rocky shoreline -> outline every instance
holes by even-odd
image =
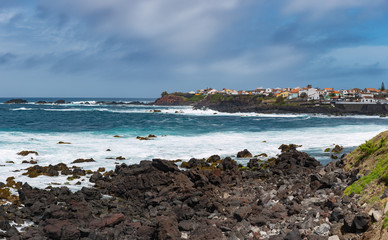
[[[186,165],[190,170],[183,170],[172,161],[156,159],[133,165],[119,164],[115,170],[104,173],[97,171],[90,178],[90,182],[95,183],[93,188],[83,187],[80,191],[72,192],[66,187],[48,189],[44,190],[30,187],[27,183],[16,183],[10,180],[2,184],[17,189],[19,199],[14,199],[13,203],[0,206],[0,237],[12,239],[212,239],[360,239],[371,230],[373,221],[379,221],[376,216],[368,214],[366,206],[359,206],[357,196],[343,196],[344,189],[359,178],[358,171],[345,171],[344,167],[346,156],[324,167],[305,153],[297,151],[294,145],[283,145],[281,155],[262,163],[256,158],[251,158],[246,166],[238,166],[236,162],[229,158],[222,159],[215,155],[206,160],[191,159]],[[67,171],[72,174],[86,174],[79,169],[69,170],[64,164],[45,167],[44,174]],[[243,151],[244,157],[250,157],[247,152]],[[30,225],[24,228],[18,227],[24,225]]]
[[[388,105],[384,104],[362,104],[354,105],[338,104],[326,102],[308,102],[304,101],[276,102],[269,100],[264,100],[260,96],[244,95],[229,96],[217,95],[218,96],[209,95],[194,101],[189,98],[177,95],[171,94],[157,99],[152,105],[169,106],[193,106],[194,109],[209,109],[221,112],[234,113],[245,113],[249,112],[275,114],[315,114],[338,115],[378,115],[385,116],[388,112]]]

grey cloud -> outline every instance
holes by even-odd
[[[10,62],[16,58],[16,55],[11,53],[0,53],[0,65],[4,65]]]
[[[100,0],[84,0],[80,1],[68,0],[62,0],[54,2],[41,0],[41,5],[51,11],[62,12],[66,10],[87,22],[97,31],[129,38],[139,38],[148,41],[154,46],[158,46],[160,51],[176,52],[177,53],[187,52],[194,53],[208,45],[227,24],[232,18],[239,6],[240,0],[204,0],[185,2],[178,0],[155,1],[125,0],[104,1]]]

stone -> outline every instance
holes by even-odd
[[[17,155],[24,156],[26,156],[30,154],[35,154],[37,157],[39,155],[38,152],[34,151],[25,151],[27,150],[19,152],[18,151]]]
[[[232,160],[230,157],[226,157],[226,158],[222,160],[221,165],[223,170],[232,170],[237,168],[237,164],[236,161]]]
[[[61,100],[57,100],[53,103],[58,104],[65,104],[66,103],[65,100],[59,99]]]
[[[300,232],[297,230],[296,230],[289,232],[284,238],[284,240],[302,240],[302,238]]]
[[[330,226],[329,224],[325,223],[321,224],[315,231],[315,233],[316,233],[321,236],[328,236],[330,232],[331,227]]]
[[[382,219],[383,213],[380,211],[376,210],[372,208],[369,212],[368,215],[376,222],[380,221],[381,217]]]
[[[335,145],[335,146],[332,150],[331,152],[336,153],[341,153],[343,149],[343,147],[338,145]]]
[[[179,170],[176,164],[170,161],[158,159],[153,159],[152,162],[152,166],[156,168],[161,171],[166,172],[172,172],[179,171]]]
[[[330,240],[340,240],[339,236],[338,235],[334,235],[332,236],[331,236],[327,239]]]
[[[252,154],[246,149],[244,149],[244,150],[237,153],[237,158],[248,158],[252,157]]]
[[[71,164],[80,163],[90,162],[94,162],[96,161],[92,158],[88,159],[77,159],[72,162],[71,163]]]
[[[172,217],[160,216],[161,217],[157,217],[158,225],[157,230],[158,234],[157,235],[158,239],[180,239],[181,235],[178,228],[178,224],[176,219]]]
[[[241,221],[247,218],[248,216],[252,211],[252,209],[250,205],[245,206],[241,207],[235,211],[234,216],[238,221]]]
[[[213,155],[211,156],[207,159],[207,162],[212,163],[222,160],[221,159],[219,155]]]
[[[358,232],[364,232],[368,227],[370,219],[368,215],[366,214],[358,214],[354,217],[353,221],[353,225],[357,233]]]

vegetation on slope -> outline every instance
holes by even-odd
[[[388,184],[388,131],[385,131],[361,145],[346,157],[345,163],[346,163],[345,169],[348,171],[359,171],[359,178],[345,190],[344,195],[358,197],[360,205],[365,204],[369,207],[378,208],[382,210],[386,204],[388,200],[385,192],[387,188]],[[381,228],[388,229],[388,212],[383,218],[381,224]]]

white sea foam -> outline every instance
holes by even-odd
[[[356,119],[380,119],[388,121],[388,117],[386,118],[375,115],[371,116],[363,115],[352,115],[336,116],[320,114],[280,114],[258,113],[251,112],[249,113],[243,113],[239,112],[235,113],[228,113],[216,111],[209,109],[194,109],[189,106],[169,106],[171,107],[164,106],[142,105],[135,105],[113,106],[113,108],[108,108],[112,106],[102,105],[91,105],[79,104],[80,102],[76,102],[77,104],[70,104],[54,105],[62,108],[27,108],[23,107],[19,108],[9,109],[13,111],[27,111],[42,110],[46,111],[69,112],[79,112],[96,111],[129,114],[137,113],[162,114],[172,114],[194,116],[226,116],[249,117],[255,117],[257,121],[261,121],[264,118],[300,118],[304,119],[319,118]],[[154,112],[154,110],[160,110],[160,112]]]
[[[29,182],[33,186],[44,188],[52,183],[58,183],[63,184],[67,181],[65,176],[49,177],[42,176],[31,179],[21,174],[27,170],[18,170],[28,168],[31,164],[22,164],[23,160],[37,159],[39,165],[44,166],[57,164],[62,162],[71,166],[76,165],[87,169],[96,170],[100,167],[104,167],[108,170],[115,169],[115,162],[131,164],[147,159],[160,158],[173,160],[178,159],[188,160],[192,157],[199,158],[206,158],[214,154],[218,154],[222,156],[234,156],[237,152],[246,148],[254,154],[266,153],[270,156],[276,156],[279,152],[278,145],[291,143],[303,145],[300,150],[319,149],[323,152],[326,147],[330,147],[334,144],[339,144],[345,147],[353,147],[362,143],[366,140],[387,129],[383,127],[374,125],[349,125],[333,127],[319,127],[299,129],[285,129],[281,131],[246,132],[229,132],[184,136],[160,136],[150,141],[138,141],[135,135],[124,132],[119,133],[123,138],[114,138],[112,133],[45,133],[0,132],[1,143],[0,148],[1,164],[5,164],[0,169],[0,181],[4,182],[8,176],[15,176],[17,181]],[[32,154],[24,158],[16,153],[23,150],[31,150],[39,152],[39,157]],[[96,162],[76,164],[70,163],[78,158],[93,158]],[[88,181],[81,181],[82,185],[78,186],[73,185],[77,180],[69,186],[73,189],[89,185]],[[127,159],[123,161],[105,159],[109,157],[117,157],[122,156]],[[72,142],[68,145],[58,145],[58,141]],[[4,163],[11,160],[15,163]],[[106,151],[109,147],[110,151]]]
[[[24,111],[35,110],[33,108],[29,108],[21,107],[22,108],[9,109],[12,111]]]

